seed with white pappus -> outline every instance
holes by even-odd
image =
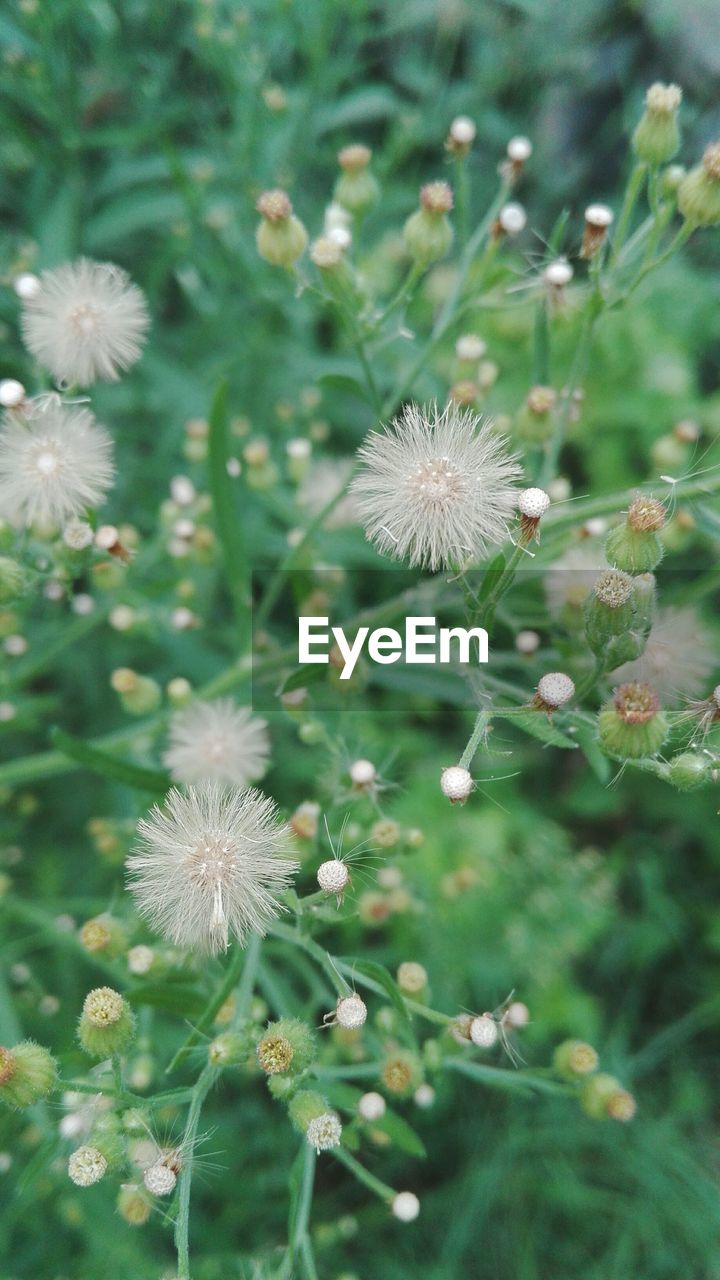
[[[513,1001],[506,1009],[502,1017],[503,1024],[514,1029],[521,1029],[528,1025],[530,1017],[529,1009],[523,1002]]]
[[[350,778],[354,788],[359,789],[366,789],[372,786],[376,779],[377,773],[375,766],[369,760],[361,759],[353,762],[349,769]]]
[[[511,237],[520,234],[527,224],[527,215],[523,206],[516,202],[509,202],[500,209],[497,220],[500,228],[506,235]]]
[[[17,297],[25,301],[29,300],[37,296],[41,288],[41,283],[39,277],[32,273],[23,273],[15,279],[13,287]]]
[[[267,767],[270,746],[266,721],[253,717],[249,707],[238,707],[230,697],[207,702],[198,700],[176,711],[170,719],[169,745],[162,759],[175,781],[186,783],[212,781],[241,788],[261,778]]]
[[[507,145],[507,156],[513,162],[522,164],[528,160],[532,153],[532,143],[526,136],[514,136],[509,141]]]
[[[155,1195],[162,1196],[167,1196],[175,1189],[177,1177],[174,1171],[159,1160],[145,1170],[143,1176],[144,1183],[148,1191]]]
[[[454,804],[465,802],[473,790],[475,784],[469,771],[461,766],[451,766],[443,769],[441,775],[441,789],[443,794]]]
[[[477,1046],[484,1049],[493,1047],[498,1039],[498,1027],[493,1018],[488,1014],[483,1014],[472,1019],[470,1026],[470,1040]]]
[[[363,1026],[367,1018],[367,1007],[364,1001],[356,993],[346,996],[340,997],[336,1005],[335,1016],[338,1025],[345,1029],[354,1030]]]
[[[385,1115],[386,1109],[386,1104],[385,1100],[381,1094],[375,1091],[371,1091],[362,1095],[357,1104],[358,1114],[363,1121],[370,1122],[374,1122],[380,1119]]]
[[[542,676],[538,683],[536,696],[537,700],[537,705],[541,705],[543,709],[554,710],[570,701],[575,694],[575,684],[571,677],[561,672],[551,672]]]
[[[396,1194],[392,1202],[392,1212],[395,1217],[402,1222],[407,1223],[414,1221],[418,1217],[420,1210],[420,1202],[417,1196],[412,1192],[408,1191],[404,1191]]]

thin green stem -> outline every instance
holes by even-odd
[[[364,1185],[387,1204],[391,1204],[396,1194],[394,1190],[372,1174],[343,1147],[339,1146],[332,1150],[332,1154]]]
[[[250,951],[244,952],[240,945],[236,943],[222,983],[209,1001],[190,1034],[174,1056],[166,1070],[168,1075],[180,1066],[211,1024],[219,1010],[238,984],[244,961],[250,956]]]
[[[190,1280],[189,1245],[189,1217],[193,1164],[192,1158],[202,1107],[216,1077],[216,1070],[210,1064],[206,1064],[194,1087],[182,1144],[184,1158],[178,1181],[178,1208],[175,1232],[175,1241],[178,1263],[178,1280]]]
[[[647,165],[641,161],[636,164],[631,172],[625,192],[623,203],[614,238],[611,259],[611,266],[616,264],[625,241],[634,209],[645,182],[647,171]]]
[[[472,733],[458,764],[460,768],[469,769],[480,744],[486,736],[491,715],[487,708],[483,708],[478,712]]]

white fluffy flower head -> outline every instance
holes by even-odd
[[[354,1030],[363,1026],[367,1018],[367,1007],[362,999],[356,993],[339,998],[337,1002],[335,1016],[338,1025],[344,1029]]]
[[[559,707],[571,700],[575,693],[575,684],[569,675],[561,672],[551,672],[543,675],[538,682],[537,691],[538,696],[542,703],[548,707],[553,708]]]
[[[108,1167],[107,1160],[101,1152],[92,1146],[82,1146],[70,1155],[68,1162],[68,1175],[77,1186],[88,1187],[100,1181],[105,1174]]]
[[[372,433],[359,454],[364,466],[352,485],[366,534],[382,554],[433,570],[454,567],[484,553],[488,546],[503,542],[516,498],[514,481],[521,471],[515,459],[507,452],[507,443],[471,410],[449,405],[443,410],[409,405],[384,433]]]
[[[362,1095],[358,1101],[357,1106],[358,1114],[363,1121],[370,1122],[374,1122],[380,1119],[385,1115],[386,1109],[386,1103],[384,1097],[379,1093],[375,1091],[371,1091]]]
[[[340,1144],[342,1132],[342,1126],[338,1116],[333,1112],[328,1112],[315,1117],[309,1121],[306,1132],[307,1141],[319,1153],[336,1147]]]
[[[57,380],[86,387],[99,380],[117,380],[120,371],[129,368],[139,357],[143,338],[149,319],[144,296],[120,267],[83,258],[75,262],[44,272],[40,278],[40,287],[31,297],[23,299],[22,329],[25,346]]]
[[[470,1026],[470,1038],[475,1045],[482,1048],[492,1048],[496,1043],[499,1035],[497,1024],[489,1014],[483,1014],[472,1019]]]
[[[56,527],[101,502],[113,479],[112,444],[109,434],[97,424],[91,412],[78,406],[66,407],[57,396],[43,396],[27,403],[22,412],[8,414],[0,431],[0,514],[16,524]]]
[[[141,841],[128,860],[130,885],[140,912],[160,934],[177,945],[205,952],[215,952],[227,946],[230,933],[242,942],[249,931],[262,933],[281,908],[277,897],[287,886],[298,865],[285,855],[288,829],[279,823],[275,803],[255,789],[222,789],[216,782],[188,788],[185,792],[172,788],[162,809],[157,806],[137,825]]]
[[[420,1210],[420,1202],[417,1196],[413,1192],[407,1191],[403,1191],[396,1194],[392,1202],[392,1213],[399,1221],[407,1223],[413,1221],[418,1217]]]
[[[443,769],[441,775],[441,789],[444,795],[453,803],[463,803],[469,796],[474,788],[474,782],[472,776],[468,770],[461,766],[450,766]]]
[[[169,1195],[174,1190],[177,1180],[175,1172],[160,1160],[150,1166],[144,1171],[143,1180],[146,1187],[152,1194],[163,1196]]]
[[[258,780],[265,772],[269,750],[266,721],[253,718],[249,708],[236,706],[231,698],[210,702],[197,701],[174,713],[170,721],[169,746],[163,758],[175,781],[185,783],[212,781],[241,787]]]
[[[326,893],[338,895],[342,894],[349,882],[349,871],[346,863],[339,858],[332,858],[323,862],[317,869],[317,882],[320,889]]]

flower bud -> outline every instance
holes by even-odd
[[[635,155],[653,167],[666,163],[673,158],[680,146],[680,138],[678,122],[678,112],[682,98],[682,91],[678,85],[655,83],[647,91],[645,101],[645,111],[633,134],[632,144]]]
[[[451,804],[464,804],[474,788],[475,784],[469,771],[460,765],[443,768],[440,782],[442,793],[450,800]]]
[[[687,222],[694,227],[704,227],[720,224],[720,143],[714,143],[706,148],[701,164],[689,172],[680,185],[678,191],[678,209]]]
[[[453,229],[447,216],[453,206],[453,198],[451,189],[445,181],[436,181],[422,187],[420,197],[420,207],[405,223],[403,235],[407,251],[419,266],[426,267],[442,258],[449,252],[453,239]]]
[[[270,1023],[257,1045],[257,1056],[259,1064],[267,1075],[290,1072],[297,1074],[305,1070],[311,1063],[315,1055],[315,1037],[308,1025],[298,1019],[284,1019]]]
[[[362,999],[356,993],[338,998],[336,1006],[334,1019],[341,1028],[348,1030],[356,1030],[363,1026],[367,1018],[367,1007]]]
[[[557,395],[553,388],[537,385],[531,389],[524,404],[517,414],[516,423],[517,433],[521,440],[534,444],[542,444],[550,438],[554,429],[553,413],[557,400]]]
[[[474,121],[469,116],[458,116],[451,123],[445,144],[446,150],[455,155],[462,156],[466,155],[476,137],[477,129]]]
[[[711,763],[708,757],[696,752],[688,751],[675,756],[670,763],[669,779],[671,784],[683,791],[693,790],[702,785],[709,780],[711,773]]]
[[[523,490],[519,493],[517,503],[520,514],[520,539],[523,544],[530,542],[536,537],[539,542],[539,527],[541,519],[550,506],[550,497],[542,488],[532,487]]]
[[[131,1009],[120,993],[108,987],[100,987],[93,990],[86,996],[78,1029],[78,1037],[84,1050],[93,1057],[104,1058],[124,1052],[134,1035],[135,1021]]]
[[[630,682],[619,686],[614,695],[599,712],[598,721],[601,745],[607,754],[622,760],[655,756],[667,736],[668,724],[655,691],[648,683]]]
[[[293,208],[288,196],[283,191],[273,190],[262,194],[257,201],[256,208],[262,219],[256,231],[256,246],[261,257],[271,264],[288,268],[292,267],[305,250],[308,240],[307,232],[301,221],[293,213]]]
[[[122,1187],[117,1197],[116,1206],[119,1214],[130,1226],[142,1226],[149,1220],[152,1208],[152,1203],[149,1197],[141,1187],[129,1184]]]
[[[326,1111],[310,1119],[305,1131],[305,1135],[310,1146],[314,1147],[318,1155],[323,1151],[332,1149],[340,1145],[342,1132],[342,1126],[339,1118],[336,1113],[330,1110]]]
[[[580,1098],[582,1108],[590,1118],[599,1120],[608,1118],[626,1122],[632,1119],[636,1110],[636,1103],[631,1094],[624,1090],[614,1077],[605,1073],[598,1073],[585,1082],[581,1091]]]
[[[485,1013],[471,1020],[469,1030],[470,1039],[475,1046],[485,1049],[492,1048],[497,1042],[499,1033],[497,1024],[490,1014]]]
[[[424,967],[417,962],[405,961],[398,968],[396,976],[397,984],[403,993],[411,996],[419,994],[426,989],[428,981],[428,974]]]
[[[422,1065],[420,1060],[412,1051],[399,1049],[391,1053],[386,1057],[381,1070],[381,1079],[386,1091],[398,1097],[410,1097],[422,1081]]]
[[[393,1215],[400,1221],[406,1223],[413,1221],[419,1216],[420,1210],[420,1202],[417,1196],[412,1192],[408,1191],[404,1191],[396,1194],[393,1199],[391,1207]]]
[[[575,693],[575,684],[571,677],[562,672],[550,672],[541,677],[531,704],[535,708],[545,711],[549,716],[556,710],[571,700]]]
[[[558,1075],[568,1080],[572,1081],[589,1075],[596,1071],[599,1061],[597,1052],[591,1045],[579,1040],[567,1040],[559,1045],[556,1049],[553,1058],[553,1066]]]
[[[300,1090],[291,1099],[288,1105],[288,1114],[293,1125],[300,1133],[307,1134],[307,1129],[311,1122],[330,1111],[327,1101],[322,1095],[313,1090]]]
[[[110,684],[118,695],[125,711],[132,715],[145,716],[157,710],[162,700],[162,692],[160,686],[150,677],[141,676],[130,668],[119,668],[112,672]]]
[[[18,1044],[11,1049],[0,1047],[0,1099],[10,1107],[20,1109],[27,1107],[46,1097],[56,1085],[57,1071],[55,1060],[46,1048],[28,1040]]]
[[[371,1123],[379,1120],[386,1114],[386,1104],[385,1100],[381,1094],[375,1091],[371,1091],[362,1095],[358,1101],[357,1108],[359,1117],[366,1122]]]
[[[104,914],[85,922],[80,931],[79,936],[81,944],[89,954],[101,954],[109,958],[116,958],[127,950],[127,936],[123,925],[108,914]]]
[[[76,1185],[84,1188],[95,1184],[103,1178],[108,1168],[108,1162],[104,1155],[95,1147],[90,1145],[84,1145],[72,1153],[69,1158],[67,1167],[69,1176]]]
[[[613,211],[606,205],[602,204],[591,204],[586,208],[584,216],[585,220],[583,238],[580,254],[582,258],[588,259],[594,256],[604,244],[607,232],[614,219]]]
[[[630,631],[633,620],[633,605],[632,601],[633,585],[632,579],[627,573],[610,568],[598,577],[586,601],[584,611],[586,636],[593,653],[604,654],[609,641]]]
[[[252,1050],[253,1044],[252,1039],[248,1033],[238,1030],[223,1032],[214,1038],[208,1046],[208,1061],[214,1066],[219,1068],[240,1066],[246,1062]]]
[[[663,554],[663,547],[657,532],[664,527],[666,514],[664,505],[656,499],[639,495],[632,501],[625,523],[610,531],[605,546],[608,562],[618,569],[631,574],[641,574],[653,571],[661,561]]]
[[[360,144],[353,144],[341,149],[337,158],[342,172],[336,183],[334,190],[334,198],[340,206],[354,214],[363,214],[376,203],[380,193],[377,181],[369,168],[372,153],[369,147]]]

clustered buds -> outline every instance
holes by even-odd
[[[598,721],[601,745],[607,753],[621,760],[655,756],[668,734],[668,723],[661,707],[659,697],[651,685],[641,682],[629,682],[620,685],[613,696],[600,711]]]
[[[638,159],[654,167],[666,163],[673,158],[680,146],[680,138],[678,122],[678,113],[682,98],[682,91],[679,85],[656,83],[647,90],[645,102],[645,111],[633,134],[632,143],[634,151]]]
[[[441,180],[429,183],[422,187],[420,195],[420,208],[408,218],[404,226],[403,235],[406,249],[418,266],[424,268],[444,257],[450,249],[453,238],[453,230],[447,215],[453,208],[453,195],[449,184]]]
[[[408,1097],[412,1095],[422,1081],[422,1065],[417,1055],[409,1050],[397,1049],[387,1055],[382,1066],[381,1075],[382,1084],[388,1092],[397,1097]]]
[[[26,1040],[10,1048],[0,1047],[0,1099],[10,1107],[20,1109],[30,1106],[47,1096],[55,1086],[57,1078],[57,1067],[54,1059],[48,1050],[32,1041]]]
[[[596,1120],[611,1119],[625,1123],[632,1119],[636,1111],[636,1102],[632,1095],[622,1087],[616,1078],[608,1074],[598,1072],[599,1059],[596,1050],[588,1043],[578,1040],[568,1040],[557,1046],[553,1060],[554,1071],[564,1080],[580,1085],[579,1098],[581,1107],[589,1117]]]
[[[572,1081],[583,1078],[595,1072],[599,1063],[598,1055],[595,1049],[588,1043],[578,1040],[566,1040],[556,1048],[553,1059],[553,1066],[558,1075],[568,1080]]]

